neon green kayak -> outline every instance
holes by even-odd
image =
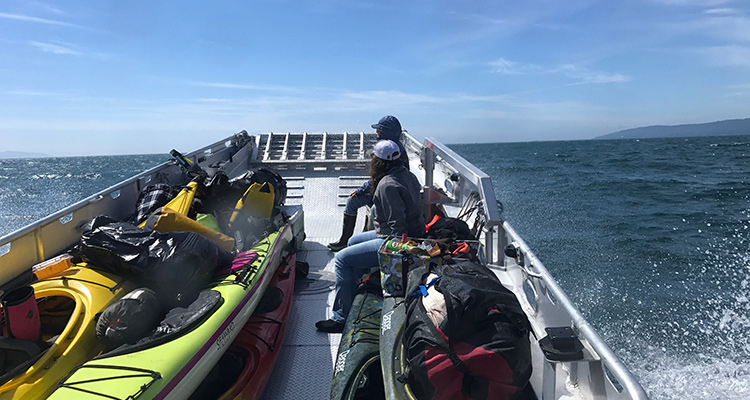
[[[124,352],[116,350],[99,356],[75,369],[57,387],[49,399],[100,399],[104,398],[151,399],[187,398],[195,389],[229,346],[253,312],[280,262],[291,250],[294,239],[292,224],[286,223],[278,230],[270,234],[249,250],[257,253],[258,257],[245,269],[218,279],[198,297],[214,298],[202,311],[203,317],[188,328],[187,332],[171,336]]]
[[[380,365],[379,340],[381,313],[383,302],[382,295],[368,291],[364,285],[360,285],[354,298],[342,335],[338,350],[331,387],[331,400],[368,398],[382,398],[384,395]],[[378,284],[377,290],[381,291]]]

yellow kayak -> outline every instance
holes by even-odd
[[[58,276],[32,284],[39,307],[39,311],[42,328],[42,339],[51,344],[32,365],[0,386],[0,399],[39,399],[47,397],[58,383],[75,367],[91,359],[103,350],[103,346],[96,336],[95,329],[95,316],[106,308],[112,302],[118,299],[134,288],[133,284],[116,275],[87,268],[83,264],[74,266]]]
[[[48,397],[56,386],[70,371],[101,353],[105,348],[96,335],[96,316],[109,305],[135,288],[136,284],[119,275],[90,268],[84,262],[51,277],[32,284],[39,308],[42,331],[42,339],[50,346],[34,359],[30,360],[8,373],[0,389],[0,399],[36,399]],[[198,183],[194,181],[187,184],[164,208],[178,215],[186,215],[190,208]]]

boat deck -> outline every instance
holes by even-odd
[[[287,204],[303,204],[306,236],[297,260],[309,263],[310,272],[306,280],[297,281],[283,346],[263,396],[264,399],[321,399],[330,397],[330,387],[333,368],[341,334],[328,334],[317,331],[314,325],[317,321],[330,318],[333,298],[334,271],[333,262],[334,254],[325,245],[336,240],[340,234],[346,196],[368,178],[363,169],[362,174],[341,176],[335,171],[312,172],[303,177],[286,176],[289,188]],[[360,210],[356,232],[361,231],[364,224],[364,211]]]
[[[282,349],[263,395],[263,399],[322,399],[330,397],[331,380],[341,334],[328,334],[316,331],[315,322],[329,318],[332,312],[334,277],[334,254],[325,245],[337,239],[341,232],[344,206],[348,195],[368,178],[369,158],[365,150],[372,148],[376,139],[374,134],[325,134],[265,134],[258,136],[249,162],[275,166],[287,181],[288,190],[286,204],[303,207],[306,239],[301,246],[297,260],[309,263],[310,271],[306,280],[295,282],[295,292]],[[405,134],[405,143],[412,170],[425,188],[440,187],[440,191],[428,191],[423,194],[433,203],[441,203],[447,215],[456,216],[461,213],[470,193],[479,193],[484,214],[488,217],[481,239],[485,246],[488,262],[505,286],[514,292],[531,318],[533,343],[545,336],[545,326],[569,326],[574,323],[587,337],[584,361],[559,367],[546,361],[538,346],[532,346],[532,362],[534,370],[531,380],[537,398],[639,398],[642,390],[626,372],[621,373],[622,365],[582,318],[533,254],[508,224],[499,217],[499,209],[489,177],[448,149],[426,140],[424,146]],[[600,362],[603,353],[617,369],[614,376],[624,376],[636,394],[627,392]],[[506,258],[501,252],[511,241],[523,256],[518,260]],[[355,233],[363,230],[365,211],[360,208]],[[586,382],[579,386],[579,376]]]
[[[308,262],[310,269],[307,279],[295,281],[295,293],[280,353],[263,395],[263,399],[329,399],[334,363],[341,335],[317,332],[315,322],[331,317],[334,280],[333,253],[325,246],[340,236],[345,203],[348,195],[368,178],[369,157],[367,152],[377,141],[374,133],[344,134],[314,133],[248,135],[245,131],[185,155],[188,159],[209,171],[221,169],[232,178],[254,168],[271,166],[286,179],[288,189],[285,203],[292,212],[302,212],[306,238],[298,247],[297,261]],[[531,323],[533,375],[530,382],[537,397],[545,399],[646,399],[647,395],[635,378],[583,317],[524,241],[501,215],[490,177],[442,144],[430,139],[420,142],[406,133],[402,140],[410,159],[410,167],[422,184],[426,203],[442,206],[448,216],[458,216],[473,199],[477,220],[482,217],[480,240],[484,246],[487,265],[519,300]],[[96,215],[105,214],[117,219],[127,220],[143,187],[154,182],[184,182],[185,174],[176,162],[167,162],[93,195],[0,239],[0,281],[6,289],[30,279],[32,266],[66,250],[76,243],[85,224]],[[547,327],[571,327],[584,346],[584,357],[568,362],[546,360],[537,341],[545,336]],[[362,231],[366,212],[360,209],[355,232]],[[516,255],[506,256],[504,249],[510,249]]]

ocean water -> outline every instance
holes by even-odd
[[[516,228],[596,330],[637,377],[653,399],[750,399],[750,177],[750,136],[632,140],[547,142],[450,145],[454,150],[492,177],[498,199],[504,203],[504,217]],[[168,159],[166,155],[0,160],[0,237],[57,210]]]
[[[143,155],[76,157],[19,159],[0,159],[0,237],[12,232],[48,215],[113,185],[136,174],[168,160],[170,156],[161,154]]]
[[[504,203],[504,216],[522,236],[588,320],[635,375],[653,399],[750,399],[750,136],[632,140],[582,141],[450,146],[492,177],[498,199]]]

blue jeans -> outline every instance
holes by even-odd
[[[356,285],[363,275],[368,274],[375,268],[379,268],[379,261],[377,252],[385,239],[377,237],[375,231],[371,230],[354,235],[350,238],[346,247],[337,253],[334,260],[335,270],[335,300],[334,298],[332,320],[339,323],[344,323],[349,313],[356,291]]]
[[[348,198],[346,204],[344,212],[345,215],[356,216],[358,212],[358,209],[364,206],[372,206],[373,202],[373,195],[369,193],[359,193],[352,196]]]

